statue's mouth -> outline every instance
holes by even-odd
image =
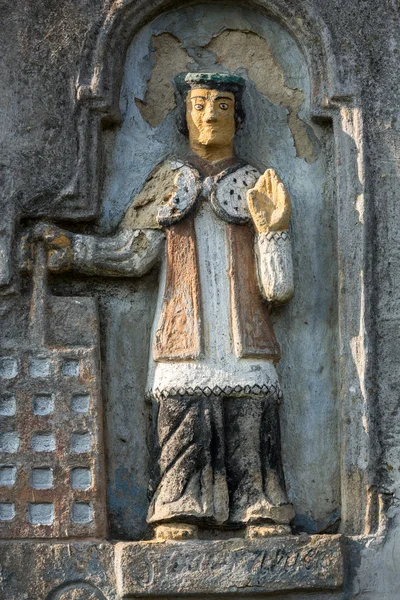
[[[222,138],[226,140],[226,136],[224,130],[219,126],[207,126],[202,129],[200,136],[200,140],[205,138],[210,141],[216,141]]]

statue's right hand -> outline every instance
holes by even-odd
[[[46,222],[39,222],[32,227],[31,236],[32,241],[39,242],[43,242],[48,249],[59,250],[69,248],[72,242],[72,235],[68,232]]]
[[[60,272],[70,269],[72,262],[72,235],[69,233],[51,224],[44,222],[39,222],[24,231],[19,240],[19,267],[22,272],[31,272],[35,253],[35,246],[41,243],[45,246],[48,252],[48,269],[54,272]]]

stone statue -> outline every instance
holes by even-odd
[[[154,456],[148,522],[156,527],[156,539],[184,539],[196,537],[198,527],[246,528],[249,537],[289,533],[294,511],[287,499],[281,461],[278,406],[282,396],[275,367],[281,356],[269,316],[269,305],[287,302],[293,295],[291,249],[288,229],[291,211],[290,197],[275,171],[268,168],[263,175],[234,155],[234,136],[245,117],[241,100],[245,82],[241,77],[222,74],[191,73],[176,79],[184,110],[179,121],[180,130],[189,137],[191,152],[190,156],[169,158],[153,170],[140,193],[133,199],[115,234],[107,236],[73,234],[46,223],[37,224],[32,235],[48,248],[48,268],[54,272],[69,270],[85,274],[121,277],[140,277],[160,262],[160,290],[153,330],[153,341],[148,374],[147,392],[154,403]]]

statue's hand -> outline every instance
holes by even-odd
[[[50,250],[59,250],[69,248],[72,242],[72,234],[53,225],[45,222],[40,222],[32,227],[31,240],[38,242],[43,242],[46,247]]]
[[[264,174],[260,176],[255,186],[247,192],[247,201],[250,213],[254,223],[257,233],[267,233],[271,231],[280,231],[288,229],[291,213],[291,200],[288,192],[274,169],[267,169]]]
[[[39,222],[22,234],[19,245],[19,261],[21,270],[27,272],[32,270],[35,244],[43,243],[48,252],[48,269],[55,272],[61,272],[71,268],[73,255],[72,248],[72,234],[61,229],[51,224],[43,222]]]

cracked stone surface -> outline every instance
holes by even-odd
[[[16,254],[17,238],[26,226],[42,217],[83,233],[113,231],[154,166],[173,154],[181,155],[188,149],[175,126],[176,106],[167,78],[176,70],[233,69],[248,80],[246,101],[248,119],[237,141],[237,153],[263,172],[269,166],[281,173],[293,199],[296,294],[290,307],[274,311],[274,325],[285,356],[278,367],[285,387],[281,419],[289,498],[296,508],[296,532],[307,532],[284,544],[302,554],[308,534],[318,533],[336,548],[339,529],[345,565],[344,591],[328,589],[339,584],[336,549],[327,562],[329,571],[315,569],[299,579],[310,588],[287,592],[288,600],[316,599],[395,600],[400,591],[400,412],[398,407],[400,310],[399,198],[400,117],[397,98],[400,84],[398,0],[390,2],[337,0],[330,1],[260,0],[244,5],[167,3],[162,0],[81,0],[0,1],[1,23],[0,226],[0,406],[2,457],[0,463],[0,523],[19,527],[0,546],[0,598],[11,600],[121,600],[122,585],[135,596],[148,575],[147,554],[156,568],[170,567],[172,545],[160,547],[139,540],[152,538],[146,524],[150,414],[143,395],[157,277],[154,272],[141,282],[125,281],[116,287],[105,278],[94,278],[89,287],[85,278],[49,277],[51,293],[45,353],[28,348],[31,281],[18,273]],[[104,441],[94,432],[94,454],[77,453],[61,479],[48,446],[35,454],[35,465],[19,458],[22,447],[31,458],[32,433],[48,434],[57,422],[66,451],[56,455],[66,460],[73,434],[84,435],[93,424],[87,385],[104,406]],[[244,541],[226,542],[226,532],[212,531],[223,541],[213,541],[225,559],[200,585],[227,590],[232,583],[231,551]],[[88,536],[85,524],[71,522],[73,501],[88,505],[98,501],[89,541],[77,542],[74,534]],[[105,482],[96,487],[100,498],[90,496],[99,452],[106,445]],[[257,596],[250,577],[255,576],[246,557],[235,575],[239,586],[249,584],[248,598]],[[48,375],[67,389],[71,378],[76,388],[63,398],[42,385]],[[295,585],[296,565],[273,580],[271,585]],[[49,543],[47,523],[29,523],[28,516],[45,520],[53,515],[58,533]],[[164,580],[173,591],[193,580],[176,572]],[[199,556],[187,546],[177,568],[183,569]],[[30,407],[29,419],[15,432],[20,406]],[[76,348],[86,348],[77,357],[92,366],[82,374],[76,370]],[[52,513],[50,497],[60,482],[64,490]],[[12,388],[22,375],[31,378],[32,387]],[[115,544],[125,570],[115,573]],[[151,105],[152,89],[161,94],[161,106]],[[16,536],[32,536],[32,530],[40,540],[25,542]],[[101,359],[102,377],[91,378]],[[49,427],[31,431],[40,418]],[[280,600],[283,586],[268,597]],[[133,579],[131,556],[140,577]],[[249,44],[257,45],[253,65]],[[242,55],[250,65],[240,65]]]

